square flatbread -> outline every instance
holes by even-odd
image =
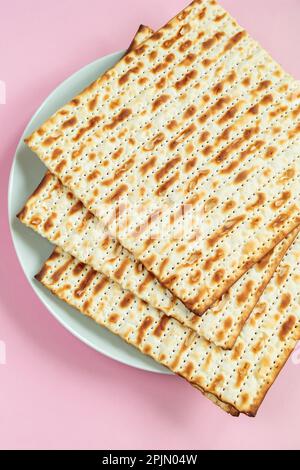
[[[57,248],[36,277],[53,293],[139,349],[183,377],[203,392],[223,403],[226,410],[233,413],[240,412],[254,416],[266,394],[300,338],[300,311],[299,307],[300,289],[300,240],[299,235],[284,257],[258,303],[248,319],[232,351],[225,351],[196,336],[194,332],[184,326],[174,319],[162,314],[106,277]]]
[[[215,0],[196,0],[139,47],[125,56],[119,63],[61,109],[27,139],[27,143],[46,165],[128,250],[191,310],[201,315],[238,279],[300,223],[299,213],[300,199],[299,121],[300,103],[298,85],[236,22]]]
[[[80,201],[75,198],[69,190],[62,185],[56,176],[48,173],[29,199],[18,216],[23,223],[82,262],[88,264],[97,271],[101,272],[140,298],[169,316],[173,317],[210,341],[226,349],[232,348],[245,322],[258,300],[280,261],[293,240],[293,234],[289,235],[261,260],[257,263],[234,284],[227,293],[200,317],[187,309],[182,302],[173,296],[151,273],[114,239],[110,237],[93,214],[86,209]],[[193,282],[198,282],[196,277]]]

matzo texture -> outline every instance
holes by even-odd
[[[56,295],[120,336],[127,341],[186,379],[195,386],[240,412],[254,416],[266,394],[300,338],[300,311],[299,307],[300,291],[300,239],[299,236],[289,249],[257,305],[248,319],[232,351],[225,351],[196,336],[194,332],[145,303],[129,292],[121,289],[119,285],[65,253],[57,249],[47,261],[36,278],[40,281]]]
[[[28,144],[56,175],[136,258],[195,313],[201,314],[217,300],[246,271],[299,224],[300,186],[299,131],[300,100],[296,82],[213,0],[197,0],[139,47],[125,56],[117,65],[59,111],[27,139]],[[189,228],[188,234],[182,235],[183,214]]]
[[[67,252],[82,262],[86,263],[120,284],[122,288],[129,290],[152,306],[173,317],[214,343],[226,349],[232,348],[244,324],[281,259],[292,242],[296,234],[292,233],[246,273],[233,285],[227,293],[201,316],[196,315],[187,309],[184,304],[172,295],[169,290],[163,287],[151,273],[114,239],[108,236],[95,216],[84,207],[60,182],[56,176],[47,173],[39,186],[28,200],[18,217],[23,223]]]

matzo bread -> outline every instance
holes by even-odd
[[[299,235],[285,256],[254,310],[248,319],[232,351],[225,351],[198,337],[192,331],[173,319],[152,308],[129,292],[121,289],[119,285],[57,248],[36,277],[56,295],[120,336],[144,353],[149,355],[189,381],[196,387],[220,400],[239,412],[254,416],[266,394],[300,338],[300,311],[299,307],[300,289],[299,275],[300,257],[300,241]]]
[[[136,50],[126,55],[116,66],[61,109],[27,139],[28,144],[49,168],[109,229],[135,257],[194,312],[201,314],[217,300],[246,271],[299,224],[299,129],[300,101],[296,82],[213,0],[196,0]],[[193,223],[187,238],[180,236],[182,214],[186,207]]]
[[[227,349],[232,348],[245,322],[280,261],[293,240],[294,234],[290,235],[274,248],[273,252],[269,253],[238,280],[225,295],[201,316],[196,315],[187,309],[184,304],[172,295],[169,290],[163,287],[151,273],[114,239],[110,238],[97,220],[60,182],[56,176],[47,173],[39,186],[28,200],[18,217],[25,224],[82,262],[86,263],[96,270],[101,272],[152,306],[173,317],[213,343]]]
[[[19,215],[21,221],[52,241],[82,262],[87,262],[96,270],[102,272],[139,297],[168,315],[172,316],[201,335],[218,345],[225,348],[232,348],[245,320],[254,306],[267,281],[271,276],[279,259],[279,253],[283,256],[285,249],[279,246],[269,260],[265,257],[253,271],[252,276],[242,277],[225,296],[225,300],[219,302],[214,307],[212,316],[207,312],[201,317],[195,315],[186,309],[184,305],[157,282],[153,276],[124,249],[113,241],[104,236],[102,228],[96,223],[96,219],[77,201],[67,189],[62,186],[54,175],[47,174],[39,186],[32,195]],[[135,48],[152,33],[151,28],[141,25],[132,42],[129,49]],[[125,272],[119,268],[126,264]],[[91,225],[95,227],[91,234]],[[288,241],[281,243],[288,245]]]
[[[128,51],[131,51],[135,49],[143,42],[148,38],[154,33],[153,29],[148,26],[142,25],[141,24],[133,39],[128,49]]]

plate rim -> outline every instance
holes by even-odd
[[[38,116],[47,105],[54,97],[61,87],[65,86],[68,82],[74,80],[75,76],[93,67],[103,60],[114,60],[117,56],[126,52],[126,48],[100,57],[78,69],[62,81],[44,98],[42,102],[31,116],[27,122],[22,133],[15,150],[9,174],[7,194],[7,212],[9,229],[15,253],[24,275],[28,283],[31,287],[38,298],[47,310],[59,323],[63,327],[70,333],[86,345],[101,354],[117,362],[136,369],[146,372],[150,372],[162,375],[174,375],[167,368],[160,370],[147,365],[132,364],[121,358],[117,358],[111,353],[94,344],[60,317],[55,311],[47,302],[46,297],[36,287],[33,279],[27,274],[17,244],[12,221],[17,216],[13,214],[12,203],[13,183],[17,162],[17,155],[20,149],[27,131],[31,124]],[[143,353],[137,350],[138,354]],[[109,66],[106,70],[109,70]]]

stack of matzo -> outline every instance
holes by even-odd
[[[254,415],[266,393],[299,338],[300,260],[299,223],[300,163],[299,159],[300,97],[296,82],[213,0],[194,1],[156,34],[145,27],[140,28],[128,54],[115,66],[60,110],[27,139],[27,143],[50,170],[19,215],[20,220],[58,246],[36,277],[55,294],[186,379],[225,410],[235,415],[241,412]]]

